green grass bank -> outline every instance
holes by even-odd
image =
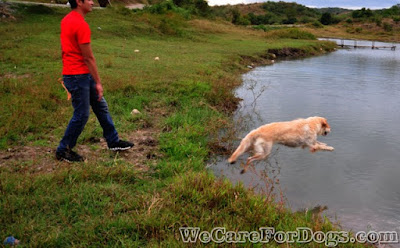
[[[241,83],[240,74],[246,71],[249,64],[271,64],[268,49],[285,50],[287,55],[300,56],[313,55],[334,50],[334,43],[315,41],[309,34],[293,29],[266,32],[237,27],[224,22],[192,18],[183,13],[169,12],[158,15],[118,8],[92,11],[86,19],[92,30],[92,44],[112,116],[121,137],[135,140],[136,150],[118,154],[105,150],[101,129],[93,114],[78,142],[87,159],[86,163],[68,164],[57,162],[54,157],[54,151],[72,114],[72,108],[64,90],[57,80],[61,77],[61,56],[59,40],[59,23],[69,9],[63,9],[21,5],[14,7],[16,20],[1,20],[0,25],[0,179],[0,240],[11,235],[22,241],[20,247],[185,247],[179,232],[179,227],[199,227],[210,232],[214,227],[224,227],[228,230],[255,231],[262,227],[273,227],[278,231],[292,231],[299,227],[308,227],[316,231],[328,231],[336,229],[327,219],[311,212],[294,213],[286,208],[283,202],[278,202],[238,185],[232,185],[226,180],[216,178],[204,168],[209,156],[222,141],[216,134],[222,128],[231,129],[230,116],[238,101],[233,94],[233,89]],[[292,247],[323,247],[325,244],[309,243],[305,244],[281,244]],[[252,244],[248,242],[242,245],[248,247],[276,247],[278,243]],[[140,115],[130,115],[133,108],[140,110]],[[144,133],[152,139],[136,140]],[[190,246],[204,246],[198,242]],[[208,246],[222,246],[212,243]]]

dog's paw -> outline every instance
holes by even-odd
[[[326,146],[326,150],[329,151],[334,151],[335,150],[334,147],[328,146]]]
[[[235,164],[237,162],[234,160],[228,159],[229,164]]]

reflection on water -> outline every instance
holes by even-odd
[[[226,176],[234,182],[240,181],[249,186],[263,188],[262,171],[266,171],[270,179],[272,174],[279,171],[275,178],[279,183],[279,189],[283,191],[289,205],[295,210],[302,208],[311,208],[317,205],[328,205],[327,214],[341,223],[344,228],[356,230],[399,230],[400,224],[400,124],[400,51],[363,49],[343,49],[327,55],[299,60],[283,61],[270,66],[260,67],[243,76],[244,85],[237,90],[237,96],[244,99],[235,117],[238,131],[238,139],[234,144],[235,148],[250,130],[269,122],[284,121],[318,115],[327,118],[332,128],[332,133],[318,140],[336,148],[334,152],[319,152],[312,154],[306,150],[289,148],[275,144],[273,153],[268,160],[255,163],[253,173],[240,174],[240,164],[248,158],[244,154],[235,165],[228,165],[225,157],[220,157],[211,167],[215,174]]]

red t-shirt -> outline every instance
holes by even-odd
[[[89,26],[84,19],[82,15],[75,11],[72,11],[62,19],[61,24],[61,45],[62,51],[63,71],[63,75],[70,75],[85,74],[90,73],[88,68],[84,61],[79,45],[80,44],[90,43],[90,34],[91,34]]]

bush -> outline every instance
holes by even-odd
[[[165,14],[169,12],[173,12],[178,14],[187,19],[189,19],[191,15],[191,13],[195,14],[197,13],[193,13],[193,9],[186,9],[175,5],[173,1],[168,0],[163,2],[152,5],[148,7],[146,6],[144,10],[153,14]]]
[[[312,23],[315,19],[310,17],[304,16],[300,18],[299,22],[303,24],[310,23]]]
[[[393,26],[390,24],[385,22],[384,24],[383,22],[383,27],[386,32],[392,32],[393,30]]]
[[[373,14],[372,10],[363,8],[360,10],[356,10],[352,12],[352,17],[355,18],[369,18],[374,16],[374,12]]]
[[[149,6],[150,7],[145,7],[145,10],[153,14],[164,14],[168,12],[169,11],[175,11],[179,8],[171,1],[165,1],[163,2]]]
[[[283,23],[281,24],[294,24],[298,22],[296,17],[291,16],[293,17],[289,17],[281,22]]]
[[[321,24],[322,23],[316,20],[312,23],[312,25],[317,28],[321,28],[324,26]]]
[[[320,22],[324,25],[328,25],[332,24],[332,15],[330,13],[324,12],[326,13],[323,13],[320,19]]]
[[[42,5],[28,5],[26,8],[26,12],[30,14],[41,14],[45,15],[46,14],[50,15],[54,14],[54,10],[52,8]]]
[[[282,29],[281,27],[272,26],[258,25],[253,27],[253,28],[257,30],[262,30],[266,32],[268,31]]]
[[[308,32],[300,30],[296,28],[292,28],[288,29],[284,29],[273,31],[272,31],[274,36],[280,38],[298,39],[311,40],[316,40],[316,37],[312,34]]]
[[[382,27],[382,19],[378,18],[376,18],[375,21],[376,25],[380,27],[381,25]]]
[[[173,0],[173,3],[177,6],[188,10],[193,14],[204,16],[206,16],[210,14],[211,10],[206,0]]]
[[[133,12],[133,11],[127,8],[122,6],[119,6],[115,8],[115,12],[119,14],[124,16],[128,16],[132,14]]]

